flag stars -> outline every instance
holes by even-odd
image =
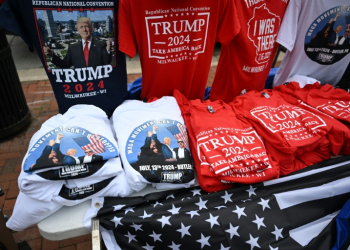
[[[115,217],[111,220],[109,220],[115,223],[115,227],[116,229],[118,225],[123,225],[121,222],[121,221],[123,218],[124,217],[119,217],[113,216]]]
[[[153,250],[154,248],[154,246],[150,246],[147,242],[146,245],[147,246],[143,246],[141,247],[147,250]]]
[[[278,247],[274,248],[270,245],[269,244],[270,250],[279,250],[279,248]]]
[[[197,240],[197,242],[201,243],[201,250],[205,245],[212,246],[209,244],[209,240],[210,236],[206,237],[201,233],[201,239]]]
[[[195,211],[186,212],[186,214],[190,214],[191,216],[192,219],[194,215],[201,216],[198,214],[198,210],[193,210]]]
[[[186,235],[192,236],[191,235],[189,232],[189,228],[192,226],[187,226],[187,227],[182,224],[184,223],[181,223],[181,228],[175,231],[177,231],[181,233],[181,238],[182,238]]]
[[[143,219],[148,218],[153,216],[153,214],[147,214],[147,213],[144,209],[144,215],[142,216],[138,216]]]
[[[256,195],[255,190],[258,188],[253,188],[250,184],[250,189],[246,190],[249,194],[249,198],[251,195]]]
[[[121,205],[117,205],[113,206],[114,208],[113,212],[118,211],[116,210],[120,210],[126,205],[123,204]]]
[[[230,234],[230,239],[232,239],[232,237],[236,235],[236,236],[240,237],[240,236],[237,231],[238,231],[239,226],[233,227],[233,226],[230,222],[230,228],[227,230],[224,231]]]
[[[156,234],[153,230],[153,233],[148,236],[152,237],[154,240],[154,242],[158,241],[162,242],[163,241],[159,238],[163,235],[159,234]]]
[[[161,217],[163,218],[159,219],[156,220],[162,223],[162,228],[166,225],[170,225],[171,227],[171,222],[170,224],[169,219],[172,217],[170,216],[163,216]]]
[[[200,197],[199,200],[200,198],[200,202],[194,204],[197,205],[199,208],[199,210],[203,209],[207,209],[206,205],[204,205],[208,202],[207,201],[203,201]]]
[[[258,204],[262,206],[263,211],[266,209],[264,208],[268,208],[271,209],[269,205],[268,206],[269,199],[267,200],[263,200],[265,199],[261,198],[261,202],[258,202]]]
[[[274,225],[275,229],[275,231],[271,232],[271,233],[275,235],[276,239],[277,242],[278,240],[279,236],[280,238],[284,238],[282,234],[282,232],[283,228],[279,229],[278,229],[276,225]]]
[[[136,230],[135,231],[141,230],[139,231],[143,231],[142,227],[141,229],[142,225],[140,225],[133,223],[134,224],[129,226],[132,227]]]
[[[192,189],[194,190],[190,190],[193,194],[193,196],[197,195],[201,195],[201,190],[199,189]]]
[[[224,247],[223,243],[222,245],[221,243],[221,248],[218,250],[230,250],[230,246],[228,247]]]
[[[181,244],[176,245],[172,240],[172,245],[169,245],[168,247],[174,250],[180,250],[180,248]]]
[[[246,208],[241,208],[236,205],[236,210],[234,210],[231,212],[237,213],[238,217],[239,220],[242,215],[247,216],[244,212],[244,209]]]
[[[266,227],[266,226],[263,222],[264,218],[262,217],[263,218],[259,218],[256,214],[255,217],[256,215],[256,220],[251,221],[256,224],[257,224],[258,230],[259,230],[261,226]]]
[[[214,207],[215,208],[218,210],[220,210],[222,208],[227,208],[227,206],[224,206],[223,205]]]
[[[223,198],[225,202],[225,204],[228,202],[232,202],[231,197],[233,194],[228,194],[227,190],[226,192],[225,190],[225,195],[220,197]]]
[[[128,243],[129,243],[134,240],[135,241],[137,242],[136,238],[135,240],[136,236],[136,235],[129,234],[131,233],[129,231],[127,235],[123,235],[129,239]]]
[[[155,207],[158,205],[164,206],[163,205],[163,204],[158,202],[157,200],[156,203],[152,204],[154,208]]]
[[[257,242],[259,238],[260,237],[255,238],[251,236],[253,235],[249,234],[250,238],[250,240],[245,242],[248,244],[250,244],[251,248],[251,250],[255,247],[261,248]]]
[[[177,208],[173,205],[175,204],[172,204],[172,209],[168,210],[167,211],[171,213],[173,214],[171,215],[178,214],[179,214],[179,209],[180,211],[181,207]]]
[[[130,207],[123,209],[125,210],[125,214],[127,214],[129,212],[134,212],[134,210],[132,210],[136,207]]]
[[[171,198],[175,199],[174,194],[171,194],[167,196],[166,199],[170,199]]]
[[[220,216],[212,216],[211,212],[209,215],[210,215],[210,218],[204,221],[210,222],[209,223],[211,224],[211,228],[215,225],[221,226],[220,225],[217,220],[218,220],[218,217]]]

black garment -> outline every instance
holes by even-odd
[[[63,69],[64,68],[69,68],[73,66],[76,68],[85,68],[86,64],[83,51],[84,50],[83,45],[81,41],[77,43],[69,45],[68,52],[64,59],[60,58],[54,54],[52,59],[52,63],[58,67]],[[89,51],[88,67],[92,67],[96,68],[97,66],[106,65],[110,64],[112,59],[112,52],[108,53],[106,47],[106,42],[99,41],[92,39]]]
[[[127,93],[126,56],[118,50],[117,37],[118,0],[105,0],[103,6],[96,6],[87,9],[86,6],[77,6],[77,1],[65,0],[66,5],[61,7],[62,1],[31,1],[7,0],[0,6],[0,27],[20,36],[26,43],[31,51],[36,50],[48,75],[59,109],[59,113],[64,114],[71,106],[79,104],[90,104],[101,108],[110,117],[115,109],[126,99]],[[105,29],[105,36],[93,31],[92,34],[95,45],[90,46],[91,54],[87,68],[82,50],[77,48],[77,40],[80,36],[75,32],[77,16],[85,12],[92,22],[102,22],[94,17],[108,12],[107,20],[109,25]],[[44,47],[46,43],[57,54],[53,59],[57,65],[50,61],[50,57],[44,54]],[[107,36],[114,42],[109,56],[105,48]],[[62,33],[57,33],[57,21],[66,28]],[[74,65],[74,69],[69,68]]]
[[[156,145],[154,148],[150,148],[152,138],[150,137],[146,137],[144,145],[139,149],[141,149],[140,154],[138,158],[138,162],[144,164],[158,164],[163,163],[165,159],[162,153],[158,151]]]
[[[36,161],[35,165],[31,168],[31,170],[35,170],[55,165],[52,160],[52,159],[49,158],[49,156],[51,153],[53,149],[53,147],[47,145],[43,150],[42,154],[40,156]]]
[[[92,155],[92,159],[91,162],[94,162],[103,161],[103,156],[97,155]],[[80,162],[80,164],[83,164],[84,162],[84,157],[86,156],[82,156],[78,157],[78,158]]]
[[[190,152],[185,148],[184,149],[184,158],[179,158],[178,152],[179,150],[179,148],[175,148],[172,150],[174,150],[176,154],[177,162],[180,164],[190,164],[192,160]]]

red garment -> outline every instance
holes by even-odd
[[[285,100],[292,104],[315,113],[323,119],[331,128],[326,138],[329,140],[331,153],[335,156],[340,154],[345,155],[350,154],[350,129],[344,124],[350,124],[346,118],[349,111],[347,106],[349,106],[349,94],[345,91],[340,89],[336,89],[331,85],[327,84],[322,86],[318,83],[306,85],[304,88],[300,88],[298,82],[292,82],[286,85],[280,85],[274,88],[275,91],[279,91],[283,96]],[[337,120],[337,119],[342,120],[343,123]]]
[[[278,45],[275,41],[288,1],[276,0],[252,1],[235,1],[238,17],[241,27],[239,34],[227,45],[221,47],[220,57],[210,95],[210,100],[222,100],[227,103],[231,101],[242,92],[243,88],[247,91],[255,90],[260,91],[264,89],[266,79],[268,75],[275,56]]]
[[[237,116],[242,119],[246,118],[251,123],[258,133],[264,139],[267,151],[279,160],[281,175],[285,175],[305,167],[330,158],[330,152],[326,136],[332,128],[332,124],[327,124],[324,117],[310,111],[288,103],[284,100],[284,96],[280,92],[271,90],[264,90],[263,92],[251,91],[241,96],[235,98],[230,104],[233,108]],[[324,154],[317,153],[321,150]]]
[[[339,88],[335,88],[329,84],[321,85],[317,82],[313,84],[309,84],[302,88],[299,87],[299,83],[295,82],[290,82],[289,84],[276,87],[274,88],[277,90],[287,94],[291,94],[295,97],[301,100],[307,104],[315,108],[320,111],[329,115],[341,121],[349,127],[350,127],[350,94],[344,90]]]
[[[88,46],[89,42],[87,41],[85,41],[84,49],[83,52],[86,64],[88,67],[89,53],[89,48]]]
[[[174,89],[179,89],[188,99],[199,99],[203,100],[215,43],[227,44],[239,31],[240,27],[237,17],[235,6],[231,0],[178,0],[174,1],[154,0],[143,1],[133,0],[119,0],[119,50],[134,58],[138,49],[142,70],[142,80],[141,99],[154,97],[171,96]]]
[[[195,137],[198,155],[202,165],[208,165],[214,173],[216,178],[233,182],[250,184],[267,180],[279,177],[279,171],[278,164],[275,164],[267,153],[263,141],[252,126],[246,121],[238,120],[230,106],[220,101],[202,103],[192,100],[189,101],[190,107],[190,119],[191,127]],[[206,173],[201,174],[206,175]]]
[[[173,95],[177,101],[182,113],[187,129],[189,142],[190,146],[190,150],[193,158],[194,164],[196,171],[196,175],[199,185],[204,191],[209,192],[214,192],[227,189],[234,187],[233,186],[232,182],[226,181],[221,181],[217,178],[215,178],[215,174],[210,170],[209,165],[202,164],[198,155],[196,146],[197,144],[196,139],[191,126],[190,119],[190,107],[188,99],[179,91],[175,89]],[[198,100],[194,100],[196,101],[201,102]]]

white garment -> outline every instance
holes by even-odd
[[[104,161],[118,156],[117,143],[114,137],[109,119],[103,110],[93,105],[75,105],[68,110],[65,114],[59,114],[52,117],[43,123],[40,129],[32,137],[21,168],[27,171],[32,164],[36,164],[36,160],[43,154],[44,150],[48,145],[50,140],[56,141],[58,134],[63,134],[64,137],[60,139],[59,148],[64,156],[68,149],[73,148],[77,150],[76,157],[85,155],[84,151],[75,139],[85,137],[85,141],[88,141],[87,136],[90,134],[94,134],[99,135],[106,152],[98,154],[102,156]],[[58,166],[53,164],[47,168]],[[45,166],[40,168],[42,169],[46,167]]]
[[[113,127],[115,131],[120,151],[121,158],[127,178],[128,182],[135,191],[139,191],[146,187],[147,184],[151,184],[159,189],[178,188],[191,186],[194,181],[194,173],[189,173],[189,171],[183,171],[185,177],[188,177],[185,182],[176,183],[164,182],[159,181],[162,175],[161,170],[157,170],[153,174],[152,164],[157,164],[152,162],[142,166],[141,165],[139,170],[134,169],[138,167],[139,159],[137,155],[141,150],[142,146],[146,145],[146,140],[148,133],[153,132],[154,126],[159,127],[155,134],[160,143],[162,142],[164,137],[168,137],[173,138],[171,147],[177,147],[177,141],[168,130],[170,126],[184,126],[184,121],[180,109],[174,97],[167,96],[150,103],[134,100],[128,100],[121,104],[114,112],[111,119]],[[151,182],[147,179],[149,177],[159,180]],[[144,166],[151,169],[147,170],[141,169]],[[161,169],[163,165],[159,164],[159,168]],[[138,165],[134,168],[131,164]]]
[[[99,190],[97,188],[101,187],[101,182],[80,188],[63,188],[59,195],[53,196],[52,200],[58,204],[67,206],[71,206],[76,205],[97,196],[104,197],[111,196],[120,197],[124,197],[130,195],[133,191],[129,184],[128,184],[126,180],[125,173],[121,172],[118,176],[114,177],[106,186]],[[68,199],[62,196],[62,192],[63,193],[68,196],[74,196],[74,198]]]
[[[295,81],[293,82],[298,82],[300,87],[303,88],[305,85],[310,84],[314,84],[315,82],[319,82],[319,81],[313,78],[305,76],[299,75],[295,75],[293,76],[292,76],[286,80],[286,82],[290,82]]]
[[[317,79],[324,84],[328,83],[334,86],[339,82],[350,60],[350,54],[348,53],[341,59],[337,62],[337,56],[334,54],[317,50],[315,55],[316,61],[311,59],[306,53],[304,48],[311,38],[314,37],[321,28],[325,27],[330,20],[335,18],[337,13],[342,13],[336,20],[334,24],[333,31],[338,25],[342,25],[345,21],[346,11],[342,10],[344,6],[350,6],[349,0],[295,0],[290,0],[281,25],[277,38],[277,42],[286,48],[287,51],[274,78],[273,85],[277,86],[284,83],[290,77],[297,74],[311,77]],[[325,60],[326,64],[320,64],[320,60]],[[329,49],[327,48],[322,45],[322,48]]]
[[[19,192],[12,215],[6,223],[6,226],[12,230],[17,231],[21,231],[37,223],[59,210],[63,205],[58,204],[52,201],[47,202],[45,201],[41,201],[31,198],[23,193]]]
[[[185,153],[185,149],[184,148],[180,148],[179,146],[178,153],[178,157],[180,158],[184,158],[185,156],[184,151]]]
[[[339,41],[337,44],[339,45],[343,45],[344,42],[346,38],[343,36]]]
[[[87,163],[91,162],[92,158],[93,155],[89,155],[91,156],[84,156],[82,164],[83,163]]]

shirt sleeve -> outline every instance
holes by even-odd
[[[224,45],[228,44],[239,32],[241,28],[236,9],[236,6],[234,2],[236,0],[227,0],[225,1],[221,1],[223,2],[221,8],[222,11],[219,15],[220,17],[217,30],[216,41]]]
[[[136,40],[132,23],[130,1],[126,0],[120,0],[119,2],[118,15],[118,36],[119,50],[127,55],[132,58],[136,55]]]
[[[292,51],[294,47],[297,34],[297,30],[299,17],[301,6],[300,0],[291,0],[288,5],[280,27],[279,30],[276,41],[281,45],[283,46],[290,51]]]
[[[1,5],[0,10],[0,27],[21,37],[28,46],[31,51],[34,51],[33,43],[29,34],[25,27],[25,25],[20,13],[20,8],[18,0],[7,0]]]

